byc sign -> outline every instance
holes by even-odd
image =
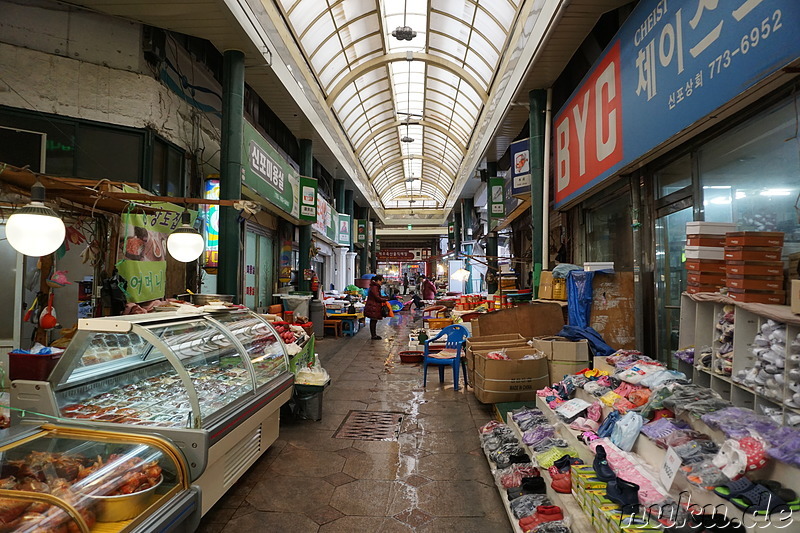
[[[620,46],[618,42],[609,52],[583,85],[581,90],[567,103],[555,122],[556,180],[556,203],[574,193],[620,161],[623,155],[622,122],[622,102],[620,78]]]

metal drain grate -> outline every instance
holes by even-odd
[[[374,441],[397,441],[404,414],[396,412],[370,411],[361,411],[351,410],[335,434],[334,438]]]

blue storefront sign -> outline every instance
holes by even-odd
[[[800,2],[793,0],[641,0],[593,68],[555,117],[553,133],[556,207],[572,200],[775,72],[800,57]]]

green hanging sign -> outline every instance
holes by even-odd
[[[300,180],[296,171],[260,133],[248,122],[244,120],[242,149],[243,153],[243,182],[261,196],[285,212],[296,218],[300,218],[299,199]]]
[[[489,214],[490,218],[501,218],[505,217],[504,192],[504,179],[501,177],[490,177],[488,181],[488,198]]]
[[[300,207],[299,216],[300,220],[315,222],[317,219],[317,192],[318,184],[317,179],[304,176],[299,176],[300,192],[299,196],[300,200]]]
[[[356,219],[354,223],[356,230],[354,242],[360,244],[366,244],[367,240],[367,219]]]

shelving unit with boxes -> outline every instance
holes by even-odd
[[[678,369],[691,377],[694,383],[710,388],[737,406],[752,409],[760,414],[770,414],[785,425],[800,425],[800,409],[792,399],[797,392],[793,389],[799,387],[800,365],[800,352],[791,344],[800,333],[800,316],[791,313],[789,306],[740,303],[720,294],[683,294],[681,300],[681,322],[679,342],[681,348],[695,346],[695,366],[678,360]],[[724,375],[699,365],[699,354],[704,346],[711,346],[714,358],[718,357],[719,343],[714,341],[720,336],[716,325],[719,316],[728,309],[733,312],[733,349],[731,376]],[[770,329],[769,319],[774,324],[785,324],[785,359],[782,370],[779,364],[769,372],[761,375],[758,365],[758,346],[754,345],[754,340],[763,327]],[[741,378],[754,369],[760,374],[757,385],[749,386]]]

